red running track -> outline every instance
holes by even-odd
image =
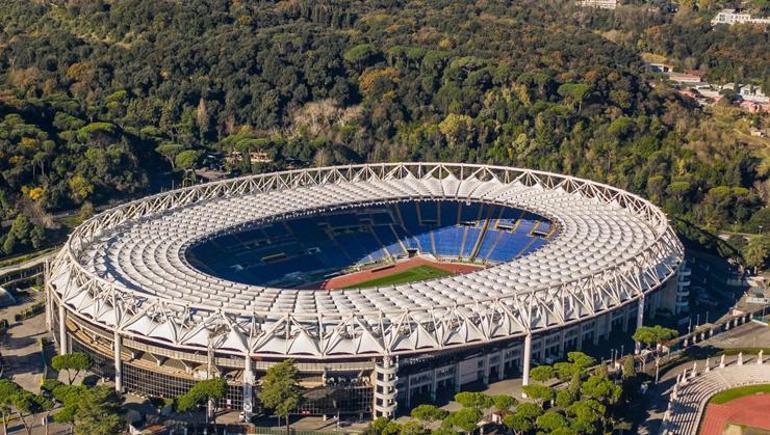
[[[739,398],[723,404],[708,404],[706,410],[701,428],[700,435],[721,435],[729,423],[751,427],[770,431],[770,394],[758,394]]]

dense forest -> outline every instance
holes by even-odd
[[[710,74],[768,77],[767,34],[745,29],[703,29],[704,11],[681,11],[669,16],[649,5],[624,7],[615,12],[584,10],[562,0],[472,1],[312,1],[252,2],[233,0],[130,0],[54,1],[0,0],[0,213],[7,224],[0,231],[5,255],[43,244],[52,213],[100,204],[169,186],[172,171],[192,168],[205,151],[265,151],[272,163],[240,164],[239,171],[265,171],[303,162],[310,165],[373,161],[430,160],[495,163],[562,172],[614,184],[649,197],[671,214],[711,229],[770,229],[770,214],[763,208],[770,198],[768,143],[747,133],[751,127],[767,128],[767,118],[744,115],[727,106],[706,111],[647,74],[640,53],[660,51],[696,66],[713,65]],[[687,35],[694,42],[684,51],[680,35]],[[749,32],[753,42],[733,32]]]
[[[717,83],[733,82],[759,85],[770,95],[770,34],[766,26],[748,25],[732,26],[726,25],[712,26],[711,20],[721,8],[737,8],[758,17],[770,17],[770,2],[766,0],[737,1],[733,0],[700,0],[672,2],[670,10],[664,7],[649,8],[649,2],[627,2],[612,13],[593,13],[579,15],[579,22],[583,25],[601,31],[603,35],[614,42],[658,57],[673,65],[680,71],[696,70],[702,72],[708,80]],[[676,9],[678,13],[672,13],[671,9]]]

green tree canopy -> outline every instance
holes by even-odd
[[[538,382],[544,382],[549,380],[554,377],[554,367],[547,365],[540,365],[535,367],[530,370],[530,378]]]
[[[412,409],[410,413],[411,417],[424,421],[430,421],[443,420],[448,415],[448,411],[441,409],[434,405],[422,404]]]
[[[598,430],[607,411],[606,407],[597,401],[589,399],[590,400],[577,401],[568,408],[568,413],[574,417],[573,426],[579,433],[594,433]]]
[[[293,360],[288,359],[270,367],[260,381],[259,399],[266,408],[272,409],[275,414],[286,419],[288,424],[288,414],[299,406],[301,399],[301,389],[298,379],[298,372]]]
[[[530,432],[534,429],[534,423],[532,419],[518,413],[514,413],[506,416],[503,419],[503,423],[506,427],[517,435]]]
[[[79,352],[72,352],[72,353],[54,356],[51,361],[51,365],[55,370],[60,371],[66,370],[68,375],[68,381],[71,385],[81,371],[89,370],[92,366],[93,362],[87,354]]]
[[[178,153],[175,158],[175,166],[179,169],[186,170],[193,169],[197,161],[200,156],[200,152],[195,150],[186,150]]]
[[[471,407],[483,409],[491,407],[493,404],[493,399],[489,396],[485,394],[476,392],[460,392],[455,395],[454,399],[464,407]]]
[[[177,167],[176,166],[176,158],[181,152],[185,150],[185,146],[177,143],[171,142],[163,142],[155,148],[155,151],[165,157],[169,162],[173,168]]]
[[[588,378],[582,385],[581,391],[583,396],[594,399],[603,403],[610,404],[615,404],[621,398],[622,388],[614,384],[613,381],[604,376],[594,375]]]
[[[538,384],[529,384],[531,385],[524,386],[523,390],[527,396],[532,399],[541,404],[550,400],[554,399],[555,395],[555,390],[552,388],[544,385]]]
[[[678,336],[678,332],[672,329],[663,327],[659,325],[653,326],[643,326],[638,328],[633,335],[634,340],[648,346],[659,344],[672,339]]]
[[[478,408],[472,407],[466,407],[450,414],[447,418],[450,424],[459,428],[466,432],[472,432],[476,427],[477,423],[481,420],[482,414]]]
[[[198,381],[192,386],[188,392],[178,397],[176,403],[177,409],[181,412],[186,412],[191,410],[198,406],[211,400],[218,400],[225,396],[227,389],[227,381],[223,378],[215,377],[210,379]]]
[[[560,413],[554,410],[548,410],[536,419],[536,424],[538,428],[551,432],[555,431],[564,427],[568,426],[568,422],[566,418]]]
[[[504,394],[500,395],[491,396],[493,401],[495,409],[499,412],[509,411],[512,407],[518,404],[518,401],[513,397],[509,395]]]

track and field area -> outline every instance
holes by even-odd
[[[770,394],[766,393],[770,390],[770,385],[755,385],[728,390],[715,395],[707,406],[701,428],[700,435],[721,435],[727,433],[757,434],[764,433],[770,433],[770,421],[767,417],[770,413]]]
[[[438,268],[427,265],[420,265],[397,273],[352,285],[345,288],[352,288],[350,287],[361,288],[374,287],[401,284],[452,275],[452,273]]]
[[[332,278],[314,287],[330,290],[394,285],[472,272],[484,268],[478,265],[451,263],[441,263],[418,257],[401,262]]]

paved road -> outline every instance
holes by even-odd
[[[44,313],[22,322],[14,322],[14,315],[42,299],[42,294],[31,292],[29,297],[25,298],[23,303],[0,310],[0,318],[9,319],[10,328],[0,341],[0,349],[3,359],[3,377],[9,378],[26,390],[36,393],[40,393],[40,386],[44,375],[41,348],[38,342],[41,337],[50,337],[46,329]],[[41,435],[47,433],[41,421],[45,414],[39,414],[25,418],[33,435]],[[20,421],[16,420],[9,423],[8,434],[12,435],[24,433],[24,428]],[[47,434],[53,435],[69,433],[67,426],[51,423]]]

